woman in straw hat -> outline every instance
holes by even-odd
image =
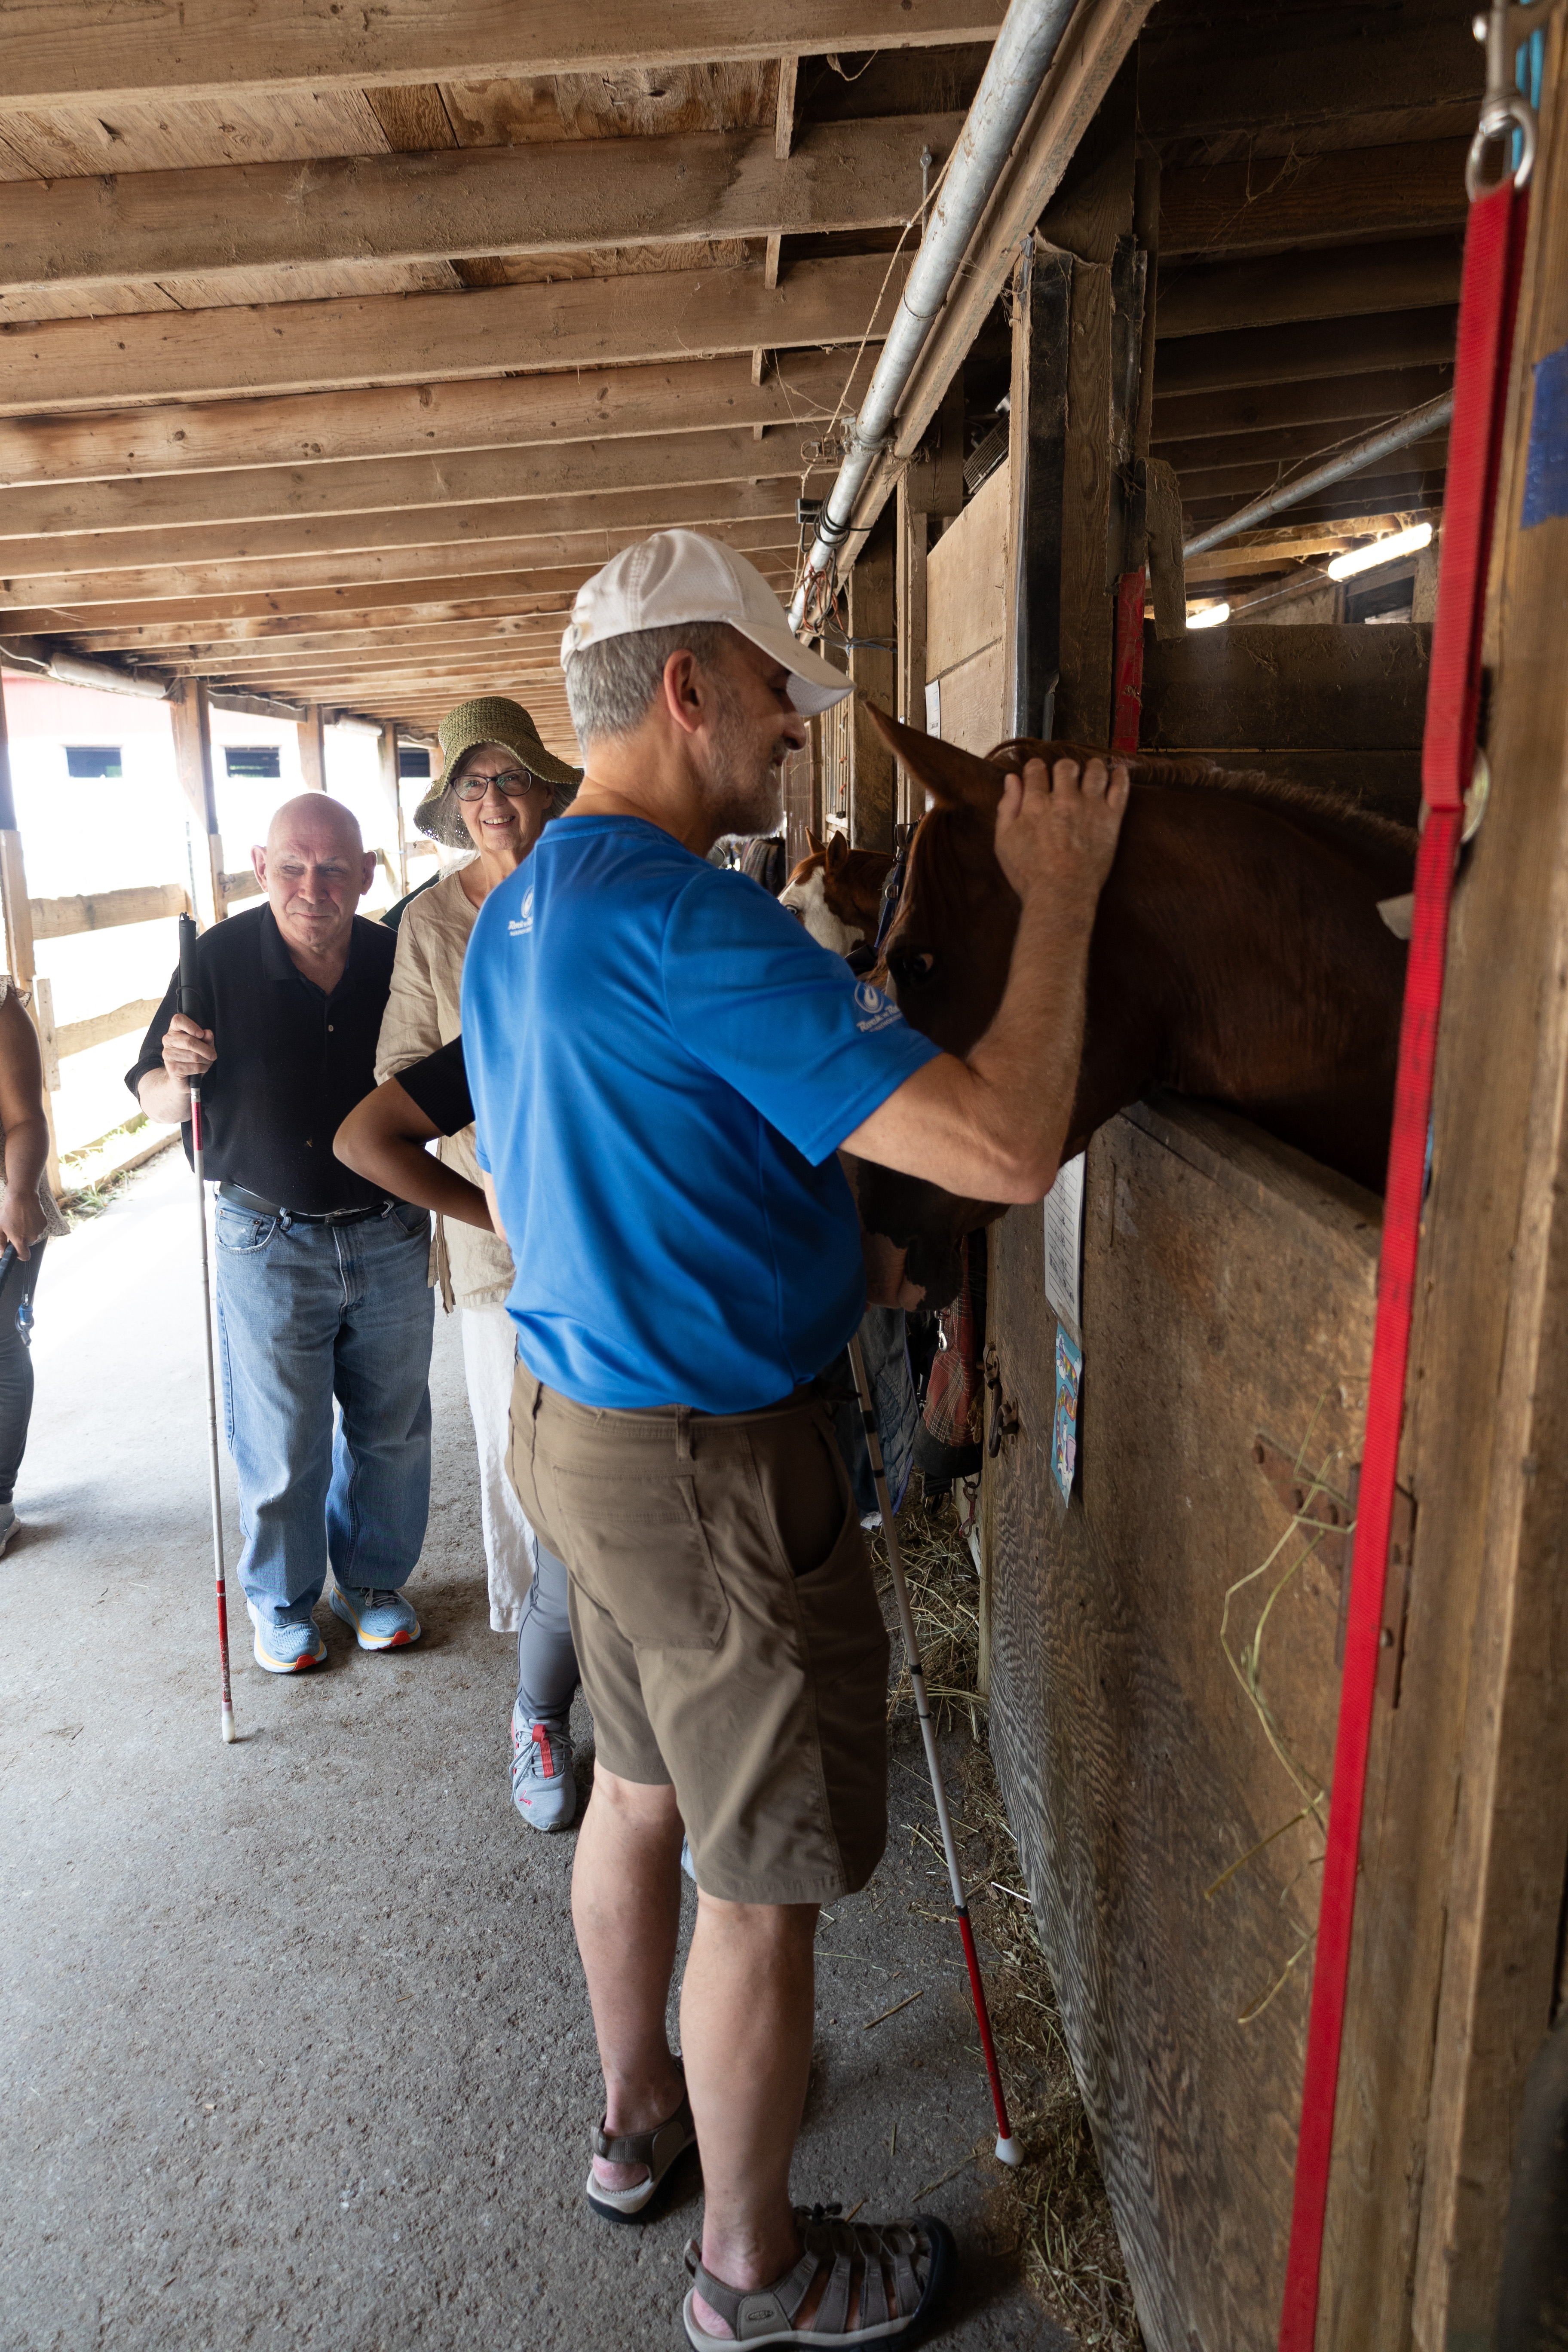
[[[521,1815],[541,1829],[564,1827],[574,1816],[575,1799],[567,1716],[578,1676],[568,1617],[565,1566],[538,1545],[505,1472],[516,1333],[504,1304],[514,1276],[511,1260],[501,1236],[438,1215],[435,1223],[430,1275],[447,1309],[460,1307],[467,1384],[477,1438],[491,1626],[519,1634],[519,1692],[512,1720],[512,1790]],[[476,914],[487,895],[527,857],[550,818],[562,813],[574,795],[581,773],[544,749],[529,712],[510,699],[484,696],[449,712],[438,730],[444,772],[415,814],[417,828],[440,845],[477,854],[408,902],[398,931],[396,959],[375,1062],[380,1084],[459,1035],[461,967]],[[472,1126],[439,1143],[441,1161],[475,1184],[479,1181]]]

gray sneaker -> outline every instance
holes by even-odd
[[[565,1724],[528,1720],[519,1702],[515,1702],[511,1720],[512,1752],[510,1780],[514,1804],[524,1822],[546,1832],[569,1826],[575,1815],[576,1795],[574,1773],[574,1745]]]

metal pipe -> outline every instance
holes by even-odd
[[[898,403],[944,303],[996,183],[1075,10],[1076,0],[1011,0],[858,416],[849,422],[850,447],[823,508],[806,559],[806,573],[791,604],[789,618],[797,630],[804,616],[809,577],[829,570],[837,548],[847,534],[857,498],[877,457],[888,447]]]
[[[147,698],[166,699],[173,681],[165,673],[153,672],[142,675],[68,654],[49,651],[47,639],[33,638],[0,642],[0,657],[24,674],[47,677],[60,682],[94,690],[124,693]]]
[[[1251,501],[1225,520],[1207,529],[1183,545],[1184,560],[1203,553],[1282,510],[1335,485],[1369,466],[1448,425],[1454,413],[1454,396],[1451,390],[1373,433],[1320,467]]]

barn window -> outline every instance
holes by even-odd
[[[280,781],[280,751],[278,746],[227,746],[225,751],[226,772],[230,779],[266,781]]]
[[[66,751],[68,777],[75,779],[120,779],[122,773],[121,747],[116,746],[83,745],[67,745]]]
[[[429,750],[421,748],[400,746],[398,755],[398,772],[400,779],[428,780],[431,772]]]
[[[1414,566],[1407,572],[1363,587],[1347,584],[1345,594],[1345,618],[1348,623],[1366,624],[1410,622],[1414,609],[1415,576]]]
[[[853,698],[846,698],[823,715],[821,722],[821,743],[823,768],[822,808],[824,815],[847,819],[850,763],[851,709]]]

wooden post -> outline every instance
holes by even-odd
[[[3,908],[7,969],[19,990],[34,996],[37,979],[35,943],[21,838],[16,814],[4,692],[0,684],[0,904]],[[50,1093],[46,1080],[43,1100],[49,1138],[46,1173],[50,1191],[58,1195],[61,1179]],[[30,1015],[39,1034],[41,1056],[45,1041],[36,1001],[29,1005]]]
[[[170,703],[176,768],[181,786],[198,825],[205,851],[192,861],[197,904],[194,910],[202,928],[226,915],[222,845],[218,829],[213,771],[208,690],[205,681],[187,679]]]
[[[901,721],[921,732],[925,731],[925,694],[927,644],[927,566],[929,516],[911,502],[909,470],[900,479],[897,496],[897,604],[898,635],[897,715]],[[912,807],[913,793],[908,772],[900,765],[898,774],[896,818],[903,824],[923,812]]]
[[[394,839],[396,851],[400,897],[408,891],[406,836],[401,798],[397,731],[395,722],[389,722],[382,728],[380,738],[380,766],[383,787],[390,796]]]
[[[1068,383],[1072,321],[1073,259],[1028,238],[1014,278],[1012,364],[1009,406],[1010,546],[1014,552],[1008,573],[1005,631],[1009,681],[1008,706],[1014,733],[1048,738],[1057,731],[1053,717],[1061,672],[1061,611],[1064,572],[1064,510],[1068,446]]]
[[[1416,1499],[1399,1702],[1374,1727],[1326,2252],[1323,2346],[1415,2343],[1423,2352],[1495,2346],[1500,2247],[1524,2079],[1553,2012],[1568,1835],[1568,1717],[1561,1689],[1568,1608],[1563,1549],[1568,1502],[1568,1009],[1561,979],[1568,949],[1568,701],[1563,693],[1561,621],[1568,520],[1550,497],[1538,519],[1524,520],[1527,454],[1542,393],[1534,371],[1568,341],[1568,139],[1563,23],[1549,20],[1542,106],[1500,495],[1488,652],[1492,685],[1487,747],[1496,789],[1459,881],[1451,931],[1401,1476]]]
[[[858,691],[851,719],[849,835],[852,846],[885,850],[892,847],[895,798],[895,761],[873,727],[860,698],[868,697],[887,711],[895,709],[897,693],[896,512],[885,509],[849,576],[849,637],[861,641],[850,650],[849,669]]]
[[[323,712],[321,705],[312,703],[307,706],[307,716],[297,723],[303,786],[307,790],[326,791]]]

